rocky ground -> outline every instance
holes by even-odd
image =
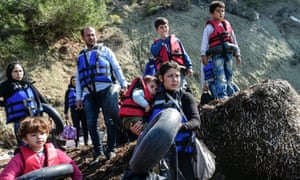
[[[226,18],[231,22],[238,39],[242,54],[242,64],[235,67],[235,80],[241,89],[245,89],[252,84],[268,78],[275,79],[284,79],[289,81],[299,94],[300,90],[300,82],[298,78],[300,75],[300,30],[300,8],[299,1],[288,0],[290,1],[276,1],[276,4],[265,0],[263,5],[254,10],[259,14],[259,19],[254,20],[250,18],[246,7],[236,9],[241,9],[244,11],[238,11],[232,7],[226,14]],[[112,14],[119,14],[121,18],[112,26],[108,26],[100,31],[100,40],[113,49],[121,65],[125,75],[129,81],[136,75],[141,73],[145,63],[149,57],[149,47],[151,43],[156,36],[153,26],[153,21],[156,16],[165,16],[169,19],[170,23],[171,32],[177,34],[183,42],[187,51],[190,55],[193,61],[195,74],[194,78],[188,78],[196,98],[199,98],[201,92],[199,82],[200,55],[199,51],[202,33],[205,21],[209,18],[207,6],[209,5],[204,1],[200,1],[184,11],[162,10],[151,16],[145,17],[143,8],[139,5],[129,5],[124,1],[113,1],[118,3],[113,7],[110,7]],[[29,75],[36,81],[36,85],[43,95],[62,113],[62,105],[64,93],[68,83],[70,75],[75,72],[75,58],[83,44],[79,41],[74,42],[65,37],[59,41],[53,48],[55,61],[49,63],[48,67],[43,64],[39,64],[39,68],[33,67],[28,67]],[[130,152],[135,143],[131,143],[118,148],[117,153],[117,157],[92,167],[87,166],[92,157],[92,151],[91,146],[83,147],[79,150],[69,147],[66,151],[78,164],[83,173],[87,179],[119,179],[126,168],[130,157]],[[12,149],[7,149],[1,148],[0,155],[0,169],[4,166],[12,153]],[[4,113],[1,109],[1,120],[4,119]],[[234,6],[226,6],[229,8]]]

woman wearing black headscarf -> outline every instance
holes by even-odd
[[[0,95],[3,99],[1,105],[5,107],[6,117],[6,124],[10,123],[14,123],[14,130],[15,134],[17,133],[21,120],[28,116],[33,116],[40,115],[42,111],[42,102],[46,102],[34,86],[25,78],[25,74],[23,66],[19,62],[14,62],[7,66],[6,74],[7,80],[6,80],[0,84]],[[23,145],[22,141],[17,138],[18,145]]]

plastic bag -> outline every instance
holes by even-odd
[[[204,143],[197,138],[195,138],[194,147],[194,153],[191,160],[195,177],[200,180],[205,180],[210,179],[213,175],[215,171],[215,155],[208,149]]]
[[[61,136],[61,138],[68,140],[75,140],[77,137],[77,131],[75,127],[68,125],[67,124],[64,128],[64,129],[60,136]]]

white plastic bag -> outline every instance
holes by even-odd
[[[197,179],[201,180],[205,180],[210,179],[213,175],[215,171],[215,156],[206,146],[203,142],[196,138],[195,139],[194,148],[194,153],[191,161],[192,163],[194,174],[196,178]]]

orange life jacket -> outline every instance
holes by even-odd
[[[167,47],[163,45],[158,55],[158,56],[155,57],[156,63],[156,68],[158,71],[161,65],[162,64],[170,60],[173,60],[177,62],[178,64],[183,65],[184,65],[183,52],[181,47],[174,34],[171,34],[169,38],[170,38],[169,41],[170,42],[169,44],[170,52],[168,52]],[[156,43],[157,43],[159,39],[157,39],[153,42]]]
[[[220,25],[220,22],[214,20],[210,20],[206,22],[208,23],[206,24],[210,24],[212,25],[214,29],[213,33],[210,34],[209,39],[209,48],[211,48],[220,45],[224,42],[228,42],[233,43],[232,34],[232,28],[229,22],[225,20],[222,20],[221,22],[223,26]]]
[[[20,152],[23,159],[24,164],[25,168],[24,169],[23,174],[25,174],[34,170],[40,169],[44,167],[45,166],[51,166],[58,165],[60,162],[55,148],[52,143],[49,143],[45,144],[45,161],[46,161],[44,165],[43,166],[37,158],[37,154],[28,147],[24,146],[20,146]]]
[[[134,101],[132,97],[133,90],[136,88],[142,88],[144,92],[144,96],[146,100],[150,103],[152,101],[152,97],[149,90],[144,82],[141,77],[137,77],[131,82],[130,86],[127,91],[124,98],[119,111],[119,115],[120,117],[129,116],[144,116],[145,114],[145,109],[135,102]]]

